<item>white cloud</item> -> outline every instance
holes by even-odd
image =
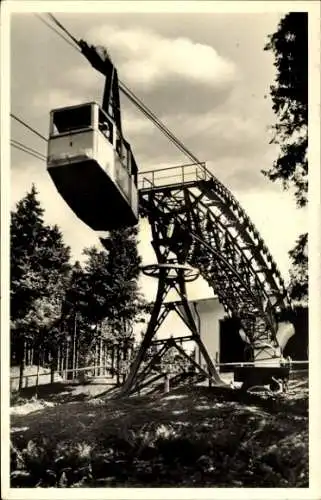
[[[186,112],[174,115],[161,117],[163,121],[171,130],[175,130],[186,141],[193,141],[197,138],[203,142],[204,138],[219,141],[224,141],[224,144],[229,144],[235,146],[243,142],[251,143],[252,141],[265,139],[262,135],[262,125],[257,119],[250,116],[243,116],[232,110],[223,112],[221,111],[212,110],[205,113],[190,114]]]
[[[212,87],[223,86],[227,83],[235,80],[237,72],[234,63],[220,56],[212,46],[197,43],[187,38],[167,38],[150,30],[140,29],[123,29],[113,26],[105,25],[88,33],[87,38],[98,44],[104,45],[109,51],[117,64],[121,78],[131,84],[136,84],[150,88],[159,86],[171,79],[183,79]]]
[[[77,94],[72,93],[72,91],[66,91],[58,88],[50,90],[49,89],[35,95],[32,100],[32,106],[41,110],[43,114],[53,109],[68,106],[76,105],[81,103],[85,100]]]
[[[126,112],[122,114],[122,120],[123,128],[126,134],[138,134],[149,135],[154,133],[155,129],[153,124],[144,117],[138,115],[138,113],[133,113],[127,110]]]

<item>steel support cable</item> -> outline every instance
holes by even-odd
[[[46,159],[46,156],[42,153],[22,143],[21,142],[14,139],[11,139],[12,146],[13,145],[19,145],[17,146],[22,147],[29,150],[31,152],[38,155],[44,157],[42,158]]]
[[[79,52],[78,45],[75,45],[73,44],[63,35],[49,23],[40,15],[39,14],[35,14],[36,17],[42,22],[50,29],[54,32],[62,39],[72,47]],[[70,38],[73,39],[73,38],[69,33]]]
[[[124,83],[119,80],[119,87],[126,97],[138,107],[144,114],[148,118],[178,147],[184,153],[195,163],[200,164],[201,162],[189,151],[187,149],[182,142],[177,139],[160,119],[134,94]],[[75,43],[79,46],[79,43],[73,35],[59,22],[57,18],[50,13],[48,15],[58,27],[66,33],[71,39]]]
[[[20,118],[14,114],[10,112],[10,116],[15,120],[21,124],[26,128],[32,132],[40,138],[47,142],[48,140],[48,139],[35,129],[29,125],[26,121]]]
[[[42,157],[38,156],[35,154],[19,146],[12,143],[11,142],[11,146],[16,149],[28,154],[41,161],[45,161]]]
[[[119,80],[119,88],[123,93],[144,115],[146,117],[155,124],[172,143],[184,154],[191,160],[195,163],[200,164],[202,163],[194,157],[191,153],[188,153],[185,147],[167,128],[156,116],[152,111],[147,108],[137,96],[123,83]],[[38,15],[36,16],[70,45],[79,52],[81,52],[79,43],[76,39],[52,14],[48,13],[48,15],[55,23],[59,28],[65,32],[76,45],[74,45],[62,35],[51,25],[44,20],[41,16]]]
[[[190,152],[182,142],[176,137],[156,115],[133,93],[123,82],[119,81],[119,87],[125,96],[142,111],[144,115],[158,127],[176,146],[182,152],[194,163],[199,164],[203,164],[194,154]],[[70,37],[71,40],[80,48],[79,41],[50,13],[47,14],[53,22]],[[68,41],[69,44],[76,48],[76,47]],[[51,27],[47,22],[46,24]]]
[[[16,149],[26,153],[41,161],[46,161],[46,157],[39,152],[22,144],[17,141],[11,140],[11,146]]]
[[[53,22],[63,31],[67,34],[76,45],[78,45],[78,42],[76,38],[71,35],[71,34],[58,20],[52,13],[48,13],[48,15]]]
[[[202,164],[202,162],[189,151],[186,147],[168,128],[138,97],[122,82],[120,80],[119,83],[120,89],[126,97],[142,111],[148,119],[154,123],[174,144],[177,148],[181,150],[192,162],[198,164]]]
[[[120,85],[120,89],[129,100],[143,113],[145,117],[149,119],[182,153],[195,163],[200,164],[202,163],[197,160],[197,161],[191,156],[187,153],[183,145],[180,144],[173,139],[174,136],[168,131],[164,129],[163,125],[160,121],[155,119],[150,116],[149,110],[134,97],[124,88]]]
[[[40,152],[14,139],[11,139],[11,146],[18,150],[19,150],[28,154],[42,161],[46,161],[46,156]],[[49,140],[34,128],[29,125],[26,121],[20,118],[16,115],[10,112],[10,116],[16,121],[22,125],[27,129],[40,138],[46,142]]]

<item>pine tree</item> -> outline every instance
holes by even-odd
[[[272,181],[282,180],[284,190],[293,187],[297,206],[302,207],[307,206],[308,176],[308,160],[307,156],[308,146],[308,12],[291,12],[282,18],[275,33],[269,36],[265,49],[273,52],[275,61],[276,73],[276,81],[270,88],[274,111],[278,122],[273,126],[274,134],[271,142],[280,145],[280,154],[270,170],[262,172]],[[293,299],[300,300],[306,300],[308,296],[307,250],[308,240],[307,234],[303,234],[299,238],[294,248],[289,253],[293,266],[291,273],[291,280],[290,291]]]
[[[270,90],[273,104],[273,108],[278,120],[274,127],[274,135],[272,142],[280,145],[281,151],[271,170],[264,173],[273,181],[281,180],[285,189],[290,185],[296,188],[295,195],[298,206],[303,206],[307,204],[308,174],[308,161],[307,157],[308,139],[308,14],[304,12],[293,12],[288,14],[280,21],[277,31],[269,37],[269,41],[264,48],[273,52],[275,60],[274,64],[277,70],[275,84],[270,86]]]
[[[35,271],[35,262],[37,257],[38,243],[41,237],[44,223],[43,218],[44,211],[36,197],[37,193],[35,186],[33,185],[31,191],[21,200],[17,203],[15,211],[11,213],[11,257],[10,261],[11,281],[11,320],[16,321],[24,317],[30,309],[31,305],[35,299],[41,296],[40,285],[38,281],[38,277]]]
[[[298,238],[294,249],[289,252],[293,265],[290,271],[290,276],[291,280],[290,289],[291,296],[298,301],[306,301],[308,294],[308,257],[307,253],[308,245],[308,234],[302,234]]]
[[[69,271],[70,249],[64,245],[61,232],[58,227],[45,225],[43,217],[44,211],[37,197],[37,191],[34,184],[30,191],[17,203],[16,208],[11,214],[11,257],[10,261],[11,279],[11,343],[12,351],[17,353],[18,361],[20,365],[20,388],[21,388],[24,365],[24,356],[26,340],[39,348],[45,345],[54,349],[55,339],[54,331],[61,316],[61,309]]]
[[[69,313],[69,323],[76,310],[79,315],[79,330],[78,335],[81,347],[80,352],[83,359],[90,355],[101,337],[119,346],[131,347],[133,343],[133,323],[143,320],[142,316],[147,306],[139,290],[138,281],[141,261],[137,251],[137,229],[130,228],[110,232],[109,237],[101,240],[105,250],[99,250],[95,247],[85,249],[83,253],[87,257],[82,268],[78,263],[74,267],[66,298],[65,309],[66,318]]]

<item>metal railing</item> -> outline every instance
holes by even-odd
[[[143,190],[153,189],[156,187],[162,187],[196,182],[202,180],[208,180],[213,177],[213,176],[206,167],[205,162],[197,163],[187,164],[140,172],[138,175],[138,189]]]
[[[23,375],[22,380],[22,388],[26,388],[35,386],[38,379],[38,385],[43,385],[43,381],[44,377],[47,377],[46,384],[51,384],[52,374],[49,372],[43,372],[36,374],[38,373]],[[15,376],[10,376],[10,390],[13,391],[18,390],[20,376],[19,375]],[[56,371],[54,373],[54,383],[60,381],[61,377],[60,373]],[[59,381],[58,379],[59,376]]]
[[[83,376],[90,379],[95,378],[114,378],[110,375],[111,369],[111,364],[105,365],[91,365],[86,367],[76,368],[71,368],[59,370],[55,370],[54,372],[38,373],[23,375],[22,382],[22,388],[26,388],[33,387],[37,385],[44,385],[55,383],[62,383],[67,381],[70,382],[79,378],[83,373]],[[10,376],[10,390],[14,392],[18,390],[20,376],[16,376]],[[44,377],[48,377],[45,380],[45,384],[43,382]],[[68,374],[72,374],[69,379]]]

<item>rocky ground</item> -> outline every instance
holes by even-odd
[[[288,393],[274,395],[263,393],[247,394],[228,388],[188,387],[175,390],[163,395],[133,397],[124,399],[110,399],[110,391],[105,386],[94,384],[91,388],[59,385],[51,386],[50,391],[44,385],[37,401],[31,399],[31,392],[12,401],[11,418],[11,487],[251,487],[308,487],[308,386],[306,374],[298,374],[291,380]]]

